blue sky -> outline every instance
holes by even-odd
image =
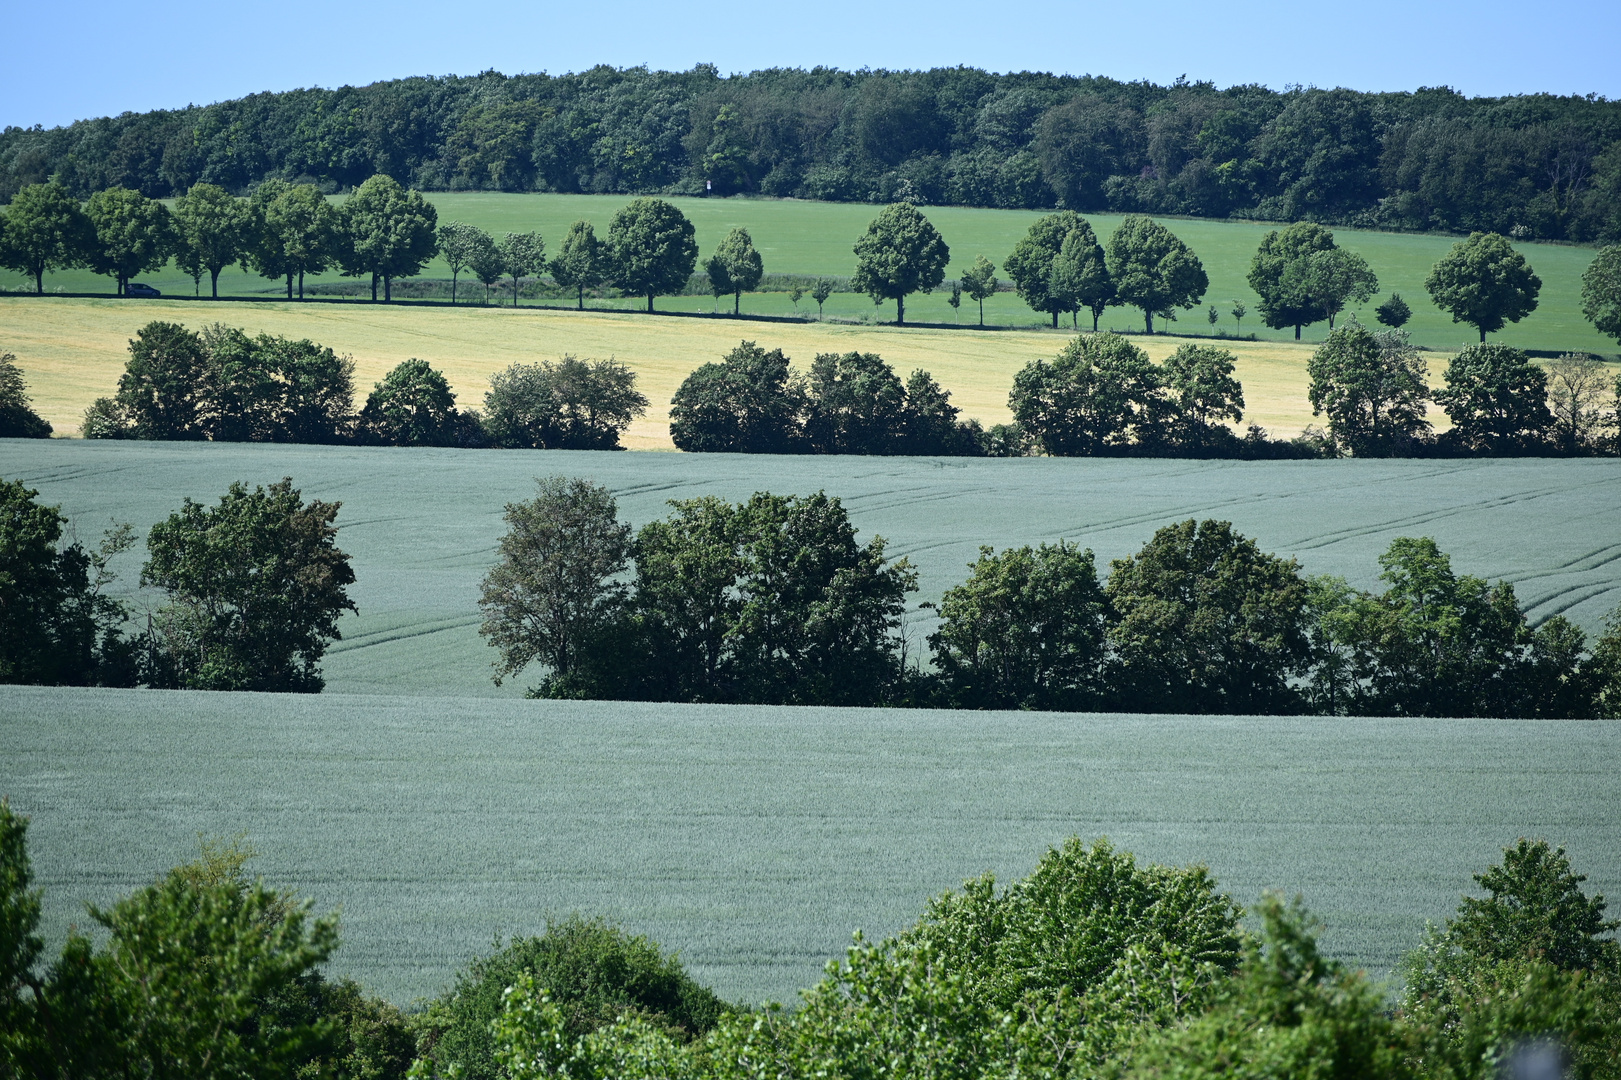
[[[83,117],[228,99],[256,91],[351,84],[416,74],[577,70],[598,63],[678,69],[709,61],[728,73],[773,66],[914,67],[966,64],[998,71],[1032,69],[1166,82],[1182,74],[1218,83],[1304,84],[1390,91],[1445,84],[1471,95],[1544,91],[1621,97],[1621,2],[1590,0],[1532,3],[1379,1],[1356,4],[1237,2],[975,2],[887,3],[811,0],[743,5],[666,2],[457,4],[344,0],[330,4],[89,2],[71,8],[9,0],[0,14],[0,125],[51,126]]]

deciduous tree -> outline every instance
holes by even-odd
[[[1163,226],[1144,216],[1128,215],[1121,222],[1109,240],[1107,266],[1118,302],[1138,308],[1144,312],[1146,332],[1152,333],[1154,315],[1171,316],[1174,308],[1190,309],[1201,301],[1208,287],[1208,278],[1199,259],[1183,242]]]
[[[1454,426],[1443,438],[1472,454],[1523,454],[1548,446],[1555,420],[1548,406],[1547,372],[1518,349],[1496,343],[1470,345],[1450,360],[1444,376],[1445,386],[1434,393],[1434,400],[1445,409]]]
[[[609,253],[596,238],[591,223],[582,220],[573,222],[564,238],[558,255],[551,260],[549,267],[552,277],[560,287],[576,289],[578,310],[583,310],[583,298],[585,290],[597,288],[608,279],[610,268]]]
[[[1564,453],[1573,455],[1601,449],[1605,427],[1619,420],[1607,407],[1611,389],[1609,373],[1605,365],[1589,354],[1567,353],[1548,364],[1548,404],[1554,418],[1553,439]]]
[[[4,229],[0,239],[0,265],[33,276],[37,294],[43,294],[43,273],[88,264],[96,242],[95,227],[78,202],[59,184],[53,182],[25,186],[14,195],[4,214]]]
[[[984,327],[984,300],[994,295],[999,285],[994,264],[980,254],[970,269],[963,274],[961,281],[963,291],[978,304],[979,314],[979,326]]]
[[[153,526],[147,541],[149,557],[141,572],[141,585],[158,587],[168,594],[168,604],[156,615],[146,677],[152,685],[194,689],[317,692],[325,685],[318,666],[330,642],[341,637],[336,620],[342,612],[357,610],[346,589],[356,581],[347,555],[337,547],[334,521],[341,504],[303,499],[288,477],[266,488],[233,484],[214,509],[186,499],[181,510]]]
[[[734,314],[740,313],[740,299],[742,292],[751,291],[758,287],[763,275],[763,261],[746,229],[738,227],[731,230],[717,247],[709,263],[712,281],[718,267],[726,291],[734,295]]]
[[[280,249],[277,261],[286,273],[297,278],[297,298],[302,299],[305,274],[319,274],[333,263],[341,249],[339,235],[342,224],[340,215],[314,185],[294,185],[281,191],[264,210],[262,242]]]
[[[911,203],[899,202],[886,207],[856,242],[854,250],[857,257],[856,271],[851,280],[851,289],[867,293],[877,304],[889,298],[897,302],[897,325],[904,324],[904,297],[919,290],[929,292],[943,281],[949,258],[949,248],[933,225]]]
[[[1341,447],[1359,456],[1385,456],[1401,452],[1411,441],[1422,438],[1429,431],[1424,404],[1430,393],[1424,381],[1424,363],[1417,350],[1408,344],[1405,332],[1396,329],[1376,334],[1358,325],[1335,329],[1313,355],[1307,368],[1311,380],[1309,394],[1315,415],[1326,413],[1330,432]]]
[[[545,267],[544,251],[545,247],[544,240],[537,231],[520,234],[509,233],[497,244],[505,272],[511,276],[514,295],[514,307],[518,306],[520,283],[520,278],[541,272]]]
[[[805,383],[806,410],[805,439],[812,452],[828,454],[890,454],[901,453],[906,409],[906,389],[898,376],[879,354],[852,352],[842,354],[828,353],[816,355]]]
[[[1432,269],[1426,280],[1426,287],[1437,306],[1451,314],[1454,322],[1463,322],[1477,327],[1480,342],[1484,343],[1486,334],[1499,331],[1508,322],[1517,322],[1536,309],[1541,282],[1524,257],[1514,249],[1507,238],[1499,234],[1476,232],[1455,245]]]
[[[637,198],[616,213],[610,225],[608,241],[613,266],[611,282],[629,295],[647,296],[647,311],[652,312],[656,295],[677,293],[686,286],[696,262],[698,251],[693,225],[675,205],[660,199]]]
[[[17,364],[15,355],[8,352],[0,352],[0,438],[48,438],[52,432],[52,425],[34,411],[22,372]]]
[[[176,237],[171,214],[163,204],[128,188],[110,188],[95,193],[89,200],[85,211],[95,231],[95,241],[88,261],[94,271],[112,276],[116,281],[118,295],[123,296],[126,285],[133,276],[163,267],[175,249]]]
[[[1309,267],[1312,256],[1337,250],[1332,232],[1318,223],[1302,221],[1266,234],[1252,260],[1247,280],[1260,298],[1259,312],[1266,326],[1277,329],[1293,326],[1298,341],[1303,327],[1327,317],[1321,297],[1310,288]]]
[[[803,388],[791,377],[790,362],[781,349],[765,350],[751,341],[743,341],[717,363],[707,363],[694,370],[683,382],[673,397],[670,414],[671,438],[679,449],[691,452],[792,453],[802,436]]]
[[[1224,420],[1241,421],[1245,402],[1241,385],[1234,375],[1236,360],[1231,351],[1205,346],[1186,344],[1179,347],[1163,364],[1166,387],[1174,404],[1173,441],[1184,448],[1196,450],[1214,444],[1227,429],[1219,427]]]
[[[195,277],[205,270],[211,278],[211,298],[218,299],[218,276],[224,268],[245,258],[253,241],[253,219],[250,207],[242,200],[232,197],[225,189],[213,184],[197,183],[177,200],[173,211],[179,240],[177,260],[182,269]]]
[[[457,409],[454,396],[445,377],[425,361],[413,358],[394,367],[369,395],[359,419],[359,433],[364,440],[391,446],[455,446],[460,441],[465,421]]]
[[[492,446],[543,449],[620,450],[619,439],[634,419],[646,413],[647,398],[635,389],[636,375],[631,369],[613,360],[590,361],[564,355],[558,362],[518,363],[492,375],[485,399],[483,422]]]
[[[438,227],[438,240],[440,253],[453,273],[452,303],[456,302],[459,273],[470,267],[480,247],[480,238],[489,242],[489,235],[475,226],[458,221],[453,221]]]
[[[1157,440],[1164,413],[1163,374],[1142,351],[1121,335],[1107,333],[1077,337],[1050,363],[1038,359],[1017,373],[1008,403],[1018,425],[1049,454],[1056,456],[1084,456],[1121,452],[1135,442]]]
[[[1383,325],[1395,329],[1401,328],[1411,318],[1411,308],[1399,294],[1393,292],[1382,304],[1377,307],[1375,312],[1377,321]]]
[[[823,304],[835,292],[833,284],[830,280],[824,278],[818,280],[811,291],[811,296],[818,304],[818,315],[820,319],[823,315]]]
[[[1084,235],[1093,235],[1089,223],[1071,209],[1042,216],[1034,222],[1003,264],[1021,297],[1033,310],[1050,314],[1053,327],[1057,328],[1060,311],[1068,310],[1050,291],[1053,267],[1069,234],[1084,230]]]
[[[378,174],[363,182],[342,205],[341,218],[344,242],[341,257],[345,274],[355,276],[370,274],[372,281],[372,299],[375,303],[378,280],[383,281],[385,302],[390,300],[393,279],[418,275],[437,252],[437,211],[416,190],[407,190],[389,176]]]
[[[1621,245],[1613,245],[1601,249],[1583,273],[1582,284],[1582,313],[1598,331],[1621,342]]]

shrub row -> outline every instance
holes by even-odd
[[[1475,880],[1487,895],[1469,898],[1404,961],[1404,986],[1393,1007],[1368,977],[1323,954],[1304,906],[1268,893],[1246,914],[1201,866],[1139,865],[1131,853],[1073,838],[1047,852],[1029,876],[999,889],[989,873],[932,899],[916,924],[874,945],[861,937],[793,1009],[725,1004],[653,943],[599,921],[571,918],[473,961],[444,994],[409,1014],[321,971],[338,947],[337,916],[312,917],[307,904],[246,876],[246,847],[205,841],[203,855],[103,909],[91,907],[97,941],[72,930],[59,958],[46,965],[23,819],[0,800],[0,914],[9,933],[0,960],[0,1072],[9,1077],[241,1076],[413,1080],[659,1080],[746,1080],[766,1061],[779,1080],[870,1076],[875,1059],[892,1075],[924,1078],[1019,1075],[1044,1080],[1321,1076],[1361,1080],[1451,1080],[1509,1075],[1614,1077],[1621,1054],[1621,957],[1602,897],[1586,894],[1563,849],[1522,838]]]

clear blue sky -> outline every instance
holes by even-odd
[[[263,90],[353,84],[417,74],[578,70],[599,63],[681,69],[709,61],[728,74],[777,65],[910,68],[963,64],[999,71],[1029,69],[1167,82],[1182,74],[1223,85],[1256,82],[1280,89],[1292,83],[1386,91],[1447,84],[1469,95],[1544,91],[1621,97],[1621,3],[1616,0],[1319,3],[1236,0],[1228,3],[1158,2],[869,2],[806,0],[750,4],[662,2],[460,4],[350,0],[315,5],[292,2],[91,2],[69,7],[10,0],[0,14],[0,125],[59,125],[77,118],[217,101]]]

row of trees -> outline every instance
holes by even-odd
[[[56,177],[80,198],[107,187],[128,187],[151,197],[179,196],[201,181],[241,193],[270,178],[316,182],[328,191],[353,190],[377,172],[419,189],[691,194],[744,192],[817,199],[1234,217],[1591,241],[1621,239],[1621,110],[1613,100],[1545,95],[1469,98],[1443,87],[1391,94],[1178,82],[1169,85],[1025,72],[1000,75],[963,67],[918,71],[766,70],[729,77],[704,64],[684,73],[599,67],[577,73],[401,79],[356,87],[268,93],[206,106],[88,120],[55,130],[10,128],[0,133],[0,202],[26,186]]]
[[[102,932],[95,941],[73,930],[59,957],[47,963],[27,841],[28,821],[0,801],[0,1075],[17,1078],[167,1076],[331,1077],[335,1080],[534,1080],[565,1075],[579,1080],[732,1079],[763,1059],[784,1079],[866,1075],[874,1058],[909,1076],[1025,1075],[1050,1080],[1095,1075],[1239,1080],[1318,1075],[1360,1080],[1482,1080],[1506,1074],[1614,1078],[1621,1051],[1621,958],[1603,897],[1588,894],[1563,849],[1522,838],[1474,880],[1484,895],[1468,898],[1403,961],[1404,987],[1394,1008],[1366,976],[1322,955],[1308,912],[1269,893],[1246,915],[1202,866],[1139,865],[1131,853],[1074,837],[1045,853],[1030,876],[1001,888],[989,873],[932,899],[915,924],[874,945],[861,937],[794,1009],[725,1004],[654,943],[599,920],[570,917],[469,963],[449,990],[411,1015],[320,969],[338,949],[337,919],[247,876],[245,845],[204,841],[202,856],[90,915]]]
[[[649,404],[635,387],[635,374],[620,363],[573,358],[514,365],[493,375],[482,410],[460,410],[445,375],[418,358],[401,362],[375,385],[358,413],[354,407],[353,360],[316,343],[261,334],[251,338],[240,329],[214,324],[197,333],[177,324],[154,320],[136,333],[115,396],[97,399],[85,413],[82,430],[85,438],[239,442],[358,443],[367,445],[619,450],[619,437]]]
[[[1509,585],[1457,574],[1432,539],[1401,538],[1381,558],[1383,592],[1363,592],[1334,577],[1305,577],[1296,562],[1267,554],[1224,522],[1192,520],[1160,529],[1136,556],[1114,562],[1104,582],[1091,552],[1064,543],[982,553],[967,581],[945,592],[930,645],[932,671],[909,658],[902,624],[917,577],[906,560],[889,561],[882,537],[862,544],[837,498],[758,495],[737,506],[710,497],[672,503],[672,514],[635,532],[618,521],[613,496],[587,481],[552,478],[528,501],[507,505],[508,532],[482,590],[483,634],[498,650],[497,683],[539,663],[545,674],[534,696],[852,706],[902,704],[973,708],[1413,716],[1595,716],[1621,709],[1621,610],[1590,651],[1585,633],[1559,615],[1532,628]]]

